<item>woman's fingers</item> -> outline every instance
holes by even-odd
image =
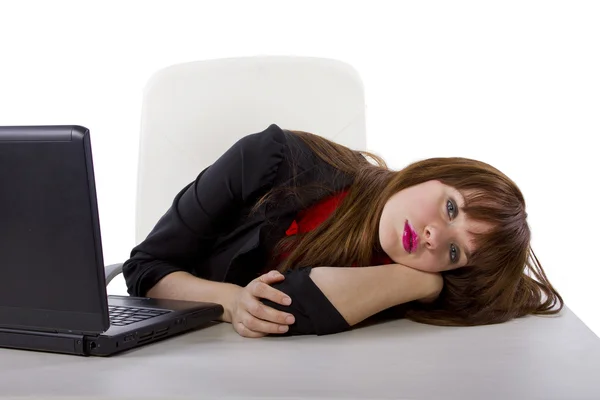
[[[289,330],[289,325],[294,323],[295,319],[293,315],[268,306],[262,303],[260,299],[267,299],[275,303],[286,306],[291,304],[291,298],[284,293],[271,287],[270,284],[278,282],[285,279],[283,275],[276,271],[272,271],[263,275],[249,283],[244,289],[239,298],[237,311],[234,318],[234,328],[241,336],[254,338],[264,336],[267,334],[282,334]]]
[[[270,307],[255,299],[249,301],[247,309],[250,314],[255,317],[262,320],[282,325],[289,325],[294,323],[295,319],[293,315]]]
[[[249,329],[253,331],[262,333],[271,334],[279,334],[284,333],[288,331],[288,326],[284,324],[278,324],[274,323],[258,318],[250,313],[248,313],[242,317],[242,323]]]
[[[261,276],[249,284],[248,288],[255,301],[250,301],[247,305],[247,310],[254,316],[260,319],[271,322],[288,325],[294,323],[295,319],[293,315],[267,306],[256,300],[263,298],[288,307],[291,303],[291,298],[284,293],[270,286],[265,281],[269,282],[270,278],[280,280],[284,277],[280,273],[281,278],[276,276],[272,271],[271,273]]]
[[[269,284],[275,283],[284,280],[284,275],[279,272],[275,270],[273,270],[269,272],[264,274],[257,278],[259,280],[264,283]]]
[[[249,283],[247,287],[252,295],[258,298],[263,298],[288,307],[291,303],[291,298],[284,293],[270,286],[270,284],[283,280],[284,276],[276,271],[272,271],[269,273],[261,276]]]
[[[239,335],[243,337],[252,338],[258,338],[262,337],[266,335],[265,333],[257,332],[253,331],[247,327],[241,322],[237,322],[234,324],[234,328]]]

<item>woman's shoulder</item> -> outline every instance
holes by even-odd
[[[250,134],[242,138],[241,141],[245,141],[253,144],[257,144],[259,143],[272,146],[281,145],[285,146],[296,152],[314,154],[307,145],[296,135],[290,130],[282,127],[272,122],[267,128],[262,131]]]
[[[255,157],[264,161],[273,156],[286,160],[302,170],[322,166],[322,162],[305,142],[291,131],[273,123],[264,130],[246,135],[237,141],[233,147],[251,157]]]
[[[262,164],[269,159],[273,160],[278,159],[278,177],[280,182],[289,182],[292,178],[300,186],[315,183],[331,187],[336,191],[350,184],[351,178],[320,158],[302,138],[289,129],[272,123],[265,130],[251,134],[241,139],[239,143],[244,146],[243,150]]]
[[[238,148],[245,151],[253,151],[258,154],[264,154],[264,152],[272,151],[281,152],[284,147],[288,145],[288,139],[282,128],[275,124],[271,124],[264,130],[247,134],[239,139],[232,147],[234,148]]]

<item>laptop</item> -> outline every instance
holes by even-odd
[[[209,325],[224,312],[220,304],[107,295],[90,138],[90,132],[84,126],[0,126],[0,347],[88,356],[108,356],[167,338],[197,328]]]

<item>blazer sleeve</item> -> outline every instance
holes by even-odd
[[[199,259],[209,250],[221,231],[255,194],[273,184],[280,164],[284,157],[285,136],[279,127],[272,125],[264,131],[248,135],[238,141],[210,166],[200,173],[198,177],[179,192],[170,207],[157,223],[145,240],[132,249],[129,259],[123,264],[123,272],[129,294],[135,296],[145,296],[146,292],[165,276],[176,271],[192,272]]]
[[[285,279],[281,282],[271,285],[275,288],[289,295],[293,303],[289,306],[283,306],[266,299],[261,299],[264,305],[293,314],[295,318],[295,323],[290,326],[288,332],[284,335],[298,335],[315,334],[320,335],[331,334],[345,331],[351,328],[349,324],[327,298],[310,277],[311,267],[302,267],[285,273]]]

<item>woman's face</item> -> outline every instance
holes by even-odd
[[[383,251],[395,262],[419,270],[431,272],[439,272],[459,268],[466,265],[468,254],[475,250],[472,242],[474,238],[468,231],[483,232],[490,226],[481,222],[468,220],[462,210],[465,200],[458,190],[434,179],[400,191],[392,196],[385,205],[380,219],[379,230],[379,238]]]

